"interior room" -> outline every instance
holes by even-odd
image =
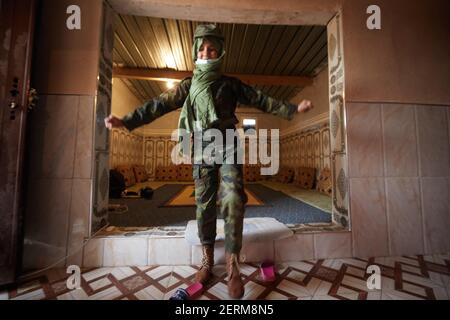
[[[236,128],[244,128],[247,122],[257,131],[263,129],[279,131],[280,147],[280,168],[275,175],[261,175],[261,163],[249,164],[249,139],[246,140],[246,160],[244,166],[245,189],[249,200],[246,206],[245,217],[271,217],[294,229],[317,226],[324,227],[331,226],[332,201],[328,81],[327,31],[325,26],[303,26],[218,23],[225,37],[225,58],[223,72],[228,75],[235,76],[271,97],[296,104],[306,98],[312,101],[314,108],[306,113],[297,115],[290,121],[263,112],[254,106],[239,105],[237,111],[239,122]],[[195,205],[192,164],[174,164],[171,157],[172,151],[177,142],[170,139],[172,132],[177,128],[180,108],[167,114],[150,123],[130,132],[126,128],[113,129],[110,136],[110,150],[109,159],[110,169],[123,174],[126,189],[121,197],[110,197],[109,203],[108,222],[114,227],[144,227],[185,226],[189,220],[195,220]],[[112,98],[112,114],[122,117],[147,101],[174,87],[182,79],[192,75],[193,65],[191,49],[194,29],[201,22],[126,15],[117,14],[114,20],[114,34]],[[140,192],[145,187],[153,188],[152,199],[145,198]],[[110,191],[115,185],[110,179]]]
[[[137,300],[167,300],[196,285],[199,272],[210,277],[194,299],[226,300],[230,298],[229,279],[240,279],[243,300],[448,300],[450,296],[450,106],[450,41],[449,1],[370,0],[234,0],[220,1],[198,0],[0,0],[0,8],[0,248],[0,300]],[[217,24],[225,36],[224,73],[277,99],[297,105],[307,98],[315,107],[305,113],[298,113],[289,121],[263,111],[256,106],[241,104],[236,110],[237,126],[249,135],[245,140],[246,157],[254,146],[252,130],[261,138],[266,130],[270,141],[257,147],[275,155],[277,133],[279,144],[279,170],[275,175],[260,174],[269,165],[259,157],[256,163],[243,164],[246,203],[240,252],[226,252],[225,225],[219,214],[214,249],[199,242],[193,186],[194,171],[192,165],[172,160],[177,141],[171,139],[181,112],[176,109],[148,124],[130,131],[123,128],[108,128],[106,119],[112,114],[120,118],[162,94],[166,94],[192,75],[194,66],[191,57],[194,28],[204,22]]]

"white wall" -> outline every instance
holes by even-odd
[[[314,108],[305,113],[297,114],[294,116],[293,120],[289,121],[283,119],[279,122],[282,129],[282,135],[287,130],[291,131],[292,130],[303,127],[306,122],[312,122],[319,117],[329,113],[328,81],[328,69],[326,66],[314,79],[312,85],[304,88],[290,101],[293,103],[299,104],[304,98],[310,100],[313,104]]]

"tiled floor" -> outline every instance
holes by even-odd
[[[361,259],[337,259],[293,262],[277,265],[277,277],[275,282],[265,284],[260,278],[258,266],[254,264],[241,264],[241,270],[245,284],[245,295],[242,299],[299,299],[304,300],[331,299],[350,300],[363,299],[379,300],[404,299],[450,299],[450,255],[437,255],[435,256],[414,256]],[[179,287],[186,287],[193,281],[197,266],[147,266],[143,267],[128,267],[98,268],[82,271],[81,289],[67,290],[66,281],[68,275],[62,269],[55,269],[44,275],[32,278],[7,291],[0,292],[0,299],[131,299],[168,299]],[[199,299],[228,299],[224,265],[216,265],[213,270],[215,277]],[[379,265],[382,274],[380,290],[368,290],[366,280],[369,275],[365,273],[367,266],[373,264]]]

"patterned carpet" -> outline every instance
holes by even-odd
[[[185,185],[183,189],[178,193],[173,196],[168,202],[160,206],[163,207],[169,207],[173,206],[176,207],[196,207],[195,200],[195,185]],[[253,192],[249,191],[247,186],[245,186],[245,192],[247,196],[248,200],[245,207],[254,206],[264,206],[264,202],[256,196]]]
[[[241,270],[245,284],[245,300],[263,299],[268,300],[286,299],[301,300],[327,300],[331,299],[342,300],[422,300],[448,300],[450,296],[450,255],[392,257],[363,259],[333,259],[295,262],[277,265],[277,277],[274,283],[265,283],[261,280],[258,267],[252,264],[241,264]],[[47,274],[30,279],[7,291],[0,292],[0,299],[27,299],[38,300],[42,299],[111,300],[127,299],[134,300],[158,300],[169,299],[178,287],[187,287],[193,281],[197,266],[146,266],[142,267],[127,267],[99,268],[83,271],[81,279],[81,289],[68,290],[66,286],[67,275],[63,269],[55,269]],[[228,299],[224,265],[217,265],[213,270],[215,277],[199,299],[208,299],[221,300]],[[382,273],[380,290],[368,290],[366,283],[368,274],[364,274],[368,265],[377,264]]]
[[[183,190],[187,186],[180,184],[165,184],[154,190],[154,194],[152,200],[140,199],[110,199],[110,204],[125,204],[128,208],[128,212],[122,213],[109,213],[109,224],[119,227],[133,227],[137,226],[141,227],[164,226],[185,226],[189,220],[195,220],[195,207],[178,207],[174,206],[164,207],[160,207],[167,203]],[[245,187],[258,198],[263,200],[265,206],[250,206],[246,207],[245,217],[272,217],[285,224],[296,224],[322,222],[327,223],[331,222],[331,214],[319,209],[281,192],[260,184],[249,184]]]

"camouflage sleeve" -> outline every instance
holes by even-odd
[[[140,107],[124,116],[122,119],[124,126],[130,131],[145,124],[147,124],[153,121],[159,117],[182,106],[189,92],[191,82],[191,78],[184,79],[174,88],[162,93],[160,96],[147,101]]]
[[[261,91],[254,88],[237,79],[237,94],[239,103],[247,105],[256,107],[264,112],[272,114],[281,117],[285,119],[291,120],[296,112],[297,106],[288,102],[284,101],[280,101],[273,98],[265,94]]]

